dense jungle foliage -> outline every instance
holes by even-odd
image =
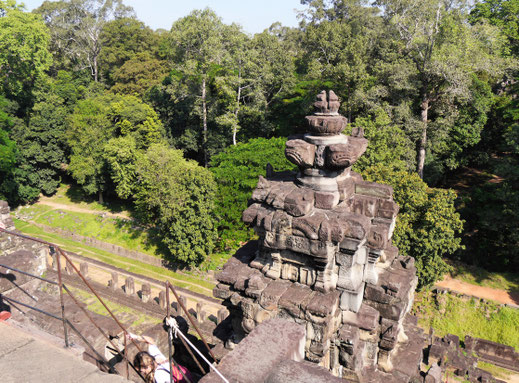
[[[341,111],[355,127],[362,127],[371,145],[354,169],[367,179],[392,185],[401,210],[393,240],[402,253],[416,258],[421,286],[430,285],[449,269],[445,257],[454,257],[495,270],[519,270],[519,86],[519,0],[445,1],[377,0],[300,0],[305,7],[298,28],[288,28],[276,23],[261,33],[249,36],[238,24],[227,25],[210,9],[198,10],[172,23],[170,31],[149,29],[122,0],[72,0],[46,1],[31,13],[14,0],[0,0],[0,196],[13,206],[37,201],[40,195],[53,195],[61,182],[77,184],[87,195],[96,195],[99,201],[116,199],[132,206],[136,219],[158,230],[173,263],[195,266],[215,249],[231,250],[254,235],[240,220],[254,185],[269,163],[277,170],[293,169],[282,154],[286,136],[300,132],[316,94],[323,89],[333,89],[342,100]]]

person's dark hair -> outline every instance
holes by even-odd
[[[147,383],[154,383],[154,376],[156,365],[155,359],[149,353],[145,351],[140,351],[142,352],[137,353],[134,359],[133,365],[138,371],[142,367],[146,368],[151,366],[151,372],[144,377]]]

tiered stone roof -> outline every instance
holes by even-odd
[[[299,167],[297,174],[268,172],[266,177],[260,176],[249,206],[243,213],[243,221],[252,226],[260,238],[254,252],[231,258],[217,278],[220,284],[214,289],[214,296],[224,299],[233,317],[234,339],[237,343],[259,324],[270,318],[285,318],[302,325],[306,328],[305,358],[327,368],[334,374],[357,380],[364,376],[393,371],[393,359],[399,346],[408,345],[407,359],[412,354],[410,371],[404,372],[409,379],[418,373],[422,345],[412,345],[405,334],[404,319],[411,307],[417,280],[413,259],[399,256],[398,251],[390,242],[399,208],[393,199],[393,189],[389,186],[365,181],[350,168],[368,147],[361,128],[355,128],[351,136],[342,135],[348,119],[338,114],[340,104],[334,92],[322,92],[317,96],[315,115],[306,117],[308,132],[298,136],[290,137],[286,144],[285,157]]]

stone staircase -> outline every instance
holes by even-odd
[[[58,382],[63,383],[72,382],[95,383],[128,382],[124,377],[117,375],[110,375],[102,372],[94,365],[81,359],[82,350],[76,349],[65,349],[64,345],[60,345],[61,340],[34,329],[19,327],[9,319],[7,322],[0,322],[0,337],[1,341],[0,356],[0,371],[2,371],[2,382],[6,383],[13,382],[19,383],[26,382],[45,382],[49,383]]]

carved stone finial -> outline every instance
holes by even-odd
[[[339,106],[340,108],[340,103],[338,97],[334,92],[333,90],[330,90],[328,100],[329,100],[328,105],[329,113],[332,114],[338,114]]]
[[[267,164],[267,178],[261,177],[242,218],[243,222],[253,227],[258,237],[258,245],[250,244],[228,262],[217,276],[219,283],[212,292],[217,298],[227,299],[236,341],[251,332],[253,338],[265,319],[277,317],[293,320],[306,326],[305,355],[310,361],[327,367],[336,375],[341,375],[356,381],[383,381],[394,366],[405,364],[405,381],[411,381],[417,376],[423,349],[421,330],[416,327],[408,315],[417,281],[415,265],[398,255],[398,249],[390,243],[399,209],[390,186],[365,181],[350,168],[365,151],[368,144],[361,127],[355,128],[350,136],[341,134],[348,121],[338,113],[340,106],[339,97],[332,91],[321,91],[316,98],[314,115],[306,116],[307,132],[288,138],[285,148],[285,158],[298,166],[298,172],[290,176],[278,173],[271,177],[272,169]],[[411,329],[409,339],[404,333],[404,325]],[[378,335],[369,339],[362,338],[367,332]],[[397,371],[404,374],[404,368]]]
[[[331,90],[327,93],[323,90],[316,97],[317,101],[313,104],[316,108],[316,112],[311,116],[307,116],[306,119],[309,125],[310,131],[313,134],[321,136],[336,135],[340,133],[345,127],[347,123],[347,119],[339,114],[338,111],[340,107],[339,97]]]
[[[316,97],[317,101],[313,104],[316,109],[316,115],[337,115],[340,106],[339,97],[335,94],[333,90],[330,90],[327,96],[326,91],[322,90]]]
[[[322,90],[316,97],[317,101],[312,104],[316,107],[317,111],[316,113],[327,114],[328,112],[328,103],[327,98],[326,91]]]

